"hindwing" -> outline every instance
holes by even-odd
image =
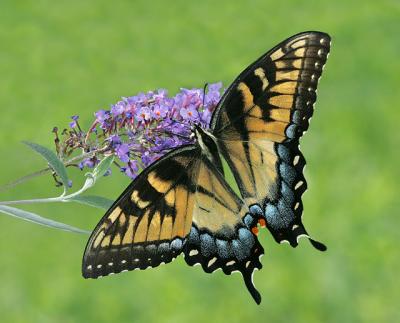
[[[235,271],[239,271],[242,275],[249,291],[257,303],[261,303],[261,297],[253,284],[252,277],[255,269],[260,269],[262,266],[259,259],[264,251],[256,236],[244,222],[247,216],[252,218],[242,201],[233,191],[227,183],[223,176],[207,158],[203,157],[199,168],[194,207],[192,227],[185,246],[185,260],[190,265],[200,264],[206,273],[211,273],[219,268],[226,274],[230,274]]]

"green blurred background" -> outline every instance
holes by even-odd
[[[172,95],[181,87],[202,87],[205,82],[222,81],[227,86],[240,71],[261,54],[288,36],[304,30],[322,30],[333,36],[332,49],[318,92],[318,99],[310,130],[302,140],[302,149],[309,163],[305,173],[310,187],[304,198],[304,221],[310,233],[328,245],[327,253],[318,253],[305,241],[296,249],[276,244],[266,230],[259,235],[267,254],[262,259],[264,269],[255,274],[255,282],[263,297],[262,305],[256,306],[245,288],[240,275],[226,276],[220,271],[212,275],[205,274],[200,267],[189,268],[182,259],[156,269],[113,276],[99,280],[83,280],[80,271],[82,254],[88,237],[39,226],[0,214],[0,322],[375,322],[400,322],[399,235],[399,129],[400,75],[400,2],[396,0],[372,1],[353,0],[341,1],[173,1],[24,1],[0,0],[0,130],[0,185],[43,167],[44,162],[19,142],[26,139],[52,147],[52,126],[66,127],[71,115],[80,114],[82,125],[88,126],[96,109],[105,108],[122,97],[157,88],[167,88]],[[49,217],[91,230],[101,217],[103,211],[79,205],[48,204],[26,208]],[[49,175],[0,194],[1,200],[51,196],[57,194]],[[103,180],[92,192],[116,199],[129,180],[115,171],[113,176]]]

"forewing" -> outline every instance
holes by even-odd
[[[261,302],[261,297],[255,288],[252,279],[253,271],[262,267],[259,259],[264,251],[257,238],[244,223],[246,217],[253,217],[247,211],[241,199],[234,193],[221,174],[207,159],[203,158],[199,168],[194,211],[191,231],[185,246],[185,260],[190,265],[200,264],[206,273],[210,273],[221,268],[225,274],[230,274],[234,271],[239,271],[243,276],[246,286],[257,303]]]
[[[226,91],[212,117],[211,126],[215,135],[222,139],[236,140],[265,139],[276,142],[281,142],[292,139],[299,138],[308,127],[308,122],[313,112],[313,105],[316,100],[316,92],[318,81],[320,77],[330,49],[330,36],[320,32],[306,32],[291,37],[269,51],[243,71]]]
[[[127,188],[103,217],[93,232],[87,244],[83,259],[82,273],[85,278],[93,278],[136,268],[143,269],[172,261],[181,251],[191,227],[194,204],[195,183],[199,165],[200,152],[195,146],[187,146],[173,151],[144,170]]]
[[[307,186],[303,175],[304,159],[298,147],[300,137],[308,127],[309,120],[313,113],[313,105],[316,99],[317,84],[330,49],[330,38],[327,34],[318,32],[305,32],[289,38],[268,52],[242,72],[225,93],[213,116],[211,125],[214,136],[218,139],[219,148],[232,170],[243,198],[248,206],[256,205],[261,206],[269,228],[277,241],[288,240],[294,247],[297,243],[297,236],[306,233],[300,219],[302,211],[301,196]]]

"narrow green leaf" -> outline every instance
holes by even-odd
[[[91,232],[74,227],[66,224],[49,219],[40,216],[34,213],[11,207],[3,205],[0,205],[0,212],[28,221],[38,224],[58,229],[77,233],[90,234]]]
[[[107,209],[106,210],[110,208],[114,201],[110,200],[110,199],[99,196],[78,196],[80,195],[68,199],[68,201],[72,201],[83,204],[103,209]]]
[[[65,190],[68,188],[68,177],[67,173],[66,168],[62,162],[53,151],[45,147],[35,143],[24,141],[22,142],[38,153],[47,161],[50,166],[57,174],[60,178],[64,186]]]
[[[93,175],[94,175],[96,179],[104,175],[111,165],[114,160],[114,158],[113,154],[102,159],[98,165],[97,165],[93,171]]]

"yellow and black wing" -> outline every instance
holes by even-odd
[[[143,171],[127,188],[103,217],[93,232],[87,244],[83,259],[82,271],[84,278],[95,278],[127,270],[140,269],[157,266],[162,263],[168,263],[181,253],[187,236],[191,231],[197,173],[199,168],[200,150],[194,146],[187,146],[173,151],[154,163]]]
[[[261,301],[261,296],[255,288],[252,278],[255,269],[261,269],[260,257],[264,252],[263,248],[258,241],[257,237],[245,223],[254,218],[248,213],[248,209],[244,206],[243,202],[232,190],[222,175],[217,169],[204,155],[199,167],[193,214],[192,228],[185,245],[185,260],[190,265],[200,264],[206,273],[211,273],[220,268],[226,275],[236,271],[240,272],[249,291],[258,305]]]
[[[307,186],[303,173],[305,160],[299,149],[299,140],[303,132],[307,130],[315,101],[317,85],[330,49],[330,36],[320,32],[305,32],[289,38],[273,48],[242,72],[225,93],[212,117],[211,127],[214,135],[217,139],[219,148],[232,170],[243,198],[253,213],[266,220],[267,225],[277,242],[289,241],[292,246],[296,246],[298,236],[307,234],[301,222],[302,206],[301,197]],[[320,249],[325,249],[323,245],[311,240],[314,246]]]

